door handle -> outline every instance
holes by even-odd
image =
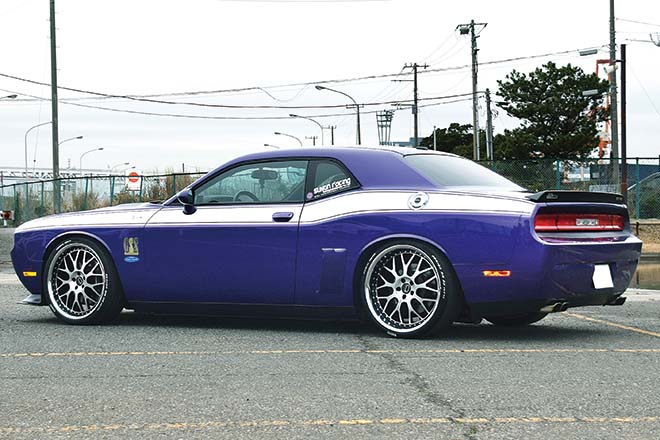
[[[272,217],[273,221],[278,222],[287,222],[291,220],[293,218],[294,214],[293,212],[277,212],[272,215]]]

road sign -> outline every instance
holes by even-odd
[[[126,186],[127,190],[132,191],[140,191],[141,181],[140,173],[136,170],[132,170],[126,174]]]

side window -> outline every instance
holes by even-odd
[[[247,164],[236,167],[224,172],[197,188],[194,193],[195,205],[244,204],[298,203],[303,201],[307,164],[306,160],[295,160],[293,161],[273,161]]]
[[[327,196],[339,193],[359,187],[359,183],[355,179],[345,168],[344,166],[333,160],[319,160],[313,162],[311,169],[313,173],[312,178],[311,187],[308,191],[306,197],[307,201],[315,200]]]

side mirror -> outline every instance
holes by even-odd
[[[190,215],[196,212],[196,209],[194,205],[194,198],[193,193],[191,189],[185,189],[177,195],[177,199],[183,206],[183,213],[186,215]]]

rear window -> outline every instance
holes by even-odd
[[[512,191],[520,191],[524,189],[516,184],[483,166],[464,158],[441,155],[420,154],[405,156],[404,161],[415,170],[439,187],[481,187],[502,189]]]

